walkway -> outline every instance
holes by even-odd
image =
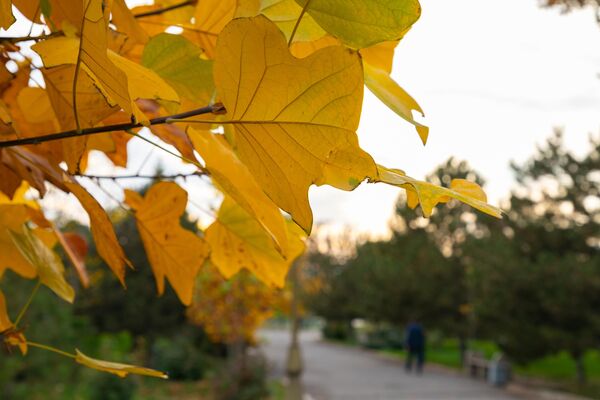
[[[305,366],[303,378],[306,400],[434,400],[443,399],[508,400],[517,398],[500,389],[493,388],[484,382],[434,368],[426,368],[423,375],[405,374],[401,364],[395,360],[389,360],[367,351],[335,344],[322,342],[317,332],[302,332],[301,341]],[[285,331],[264,331],[260,333],[264,342],[263,349],[272,366],[272,373],[278,377],[283,376],[289,333]]]

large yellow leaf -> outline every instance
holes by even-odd
[[[27,226],[23,225],[21,232],[9,231],[11,237],[13,242],[29,263],[35,267],[41,283],[47,286],[56,294],[63,299],[71,303],[73,302],[75,295],[74,289],[69,285],[64,276],[64,266],[59,256],[48,247],[37,237],[33,233]]]
[[[348,46],[357,49],[364,48],[383,41],[399,40],[418,19],[421,13],[421,8],[418,0],[361,0],[357,1],[339,0],[296,0],[301,6],[305,6],[308,1],[310,1],[307,11],[321,27],[333,35],[339,38]]]
[[[483,212],[501,219],[502,213],[501,209],[487,204],[487,197],[481,188],[475,183],[460,179],[454,179],[451,183],[451,188],[442,187],[426,182],[417,180],[408,176],[402,171],[394,169],[378,166],[379,177],[371,180],[377,182],[382,182],[404,188],[407,192],[407,202],[410,207],[413,208],[420,204],[424,216],[429,217],[437,204],[449,201],[452,198],[459,200]]]
[[[94,197],[93,197],[80,185],[76,182],[71,180],[65,180],[64,184],[68,189],[79,201],[89,216],[90,220],[90,227],[98,253],[111,269],[124,286],[125,265],[131,265],[118,241],[112,225],[106,213]]]
[[[125,190],[125,202],[134,209],[138,230],[142,239],[148,258],[154,273],[159,294],[164,293],[164,280],[166,276],[183,304],[189,305],[192,300],[195,277],[208,255],[209,247],[204,240],[192,232],[182,228],[179,224],[179,218],[184,213],[187,202],[187,193],[175,183],[169,182],[159,182],[151,187],[143,199],[137,192]]]
[[[204,160],[212,178],[225,193],[230,196],[248,213],[255,218],[277,243],[284,252],[287,246],[287,235],[284,219],[276,205],[267,197],[245,165],[241,163],[222,136],[216,136],[207,131],[196,130],[189,128],[188,133],[196,149]]]
[[[225,197],[221,206],[216,220],[206,231],[206,239],[211,246],[211,260],[226,278],[231,277],[243,268],[248,269],[264,282],[272,286],[283,287],[286,275],[291,264],[304,250],[304,244],[302,240],[303,232],[291,221],[287,223],[288,237],[288,246],[287,259],[278,252],[269,236],[255,219],[231,199]]]
[[[375,164],[371,157],[359,147],[355,131],[359,122],[363,90],[363,73],[359,55],[340,46],[327,47],[303,59],[296,59],[289,52],[285,38],[276,26],[263,16],[233,20],[220,34],[215,63],[215,84],[227,111],[228,122],[236,126],[236,149],[241,159],[265,191],[278,206],[290,213],[295,221],[307,232],[311,231],[312,215],[308,201],[308,189],[311,184],[328,184],[346,190],[352,190],[367,176],[377,175]]]
[[[168,375],[163,372],[147,368],[126,364],[106,361],[92,358],[84,354],[77,349],[76,350],[76,354],[75,361],[80,364],[90,368],[114,374],[122,378],[126,377],[129,374],[133,374],[142,375],[167,379]]]
[[[13,325],[10,319],[8,314],[7,309],[5,298],[2,291],[0,289],[0,333],[1,333],[11,328]]]
[[[401,87],[390,77],[389,73],[382,69],[376,68],[365,62],[364,64],[365,78],[365,84],[379,99],[393,111],[408,122],[414,125],[424,145],[427,140],[429,132],[429,128],[416,121],[413,116],[413,110],[423,114],[422,110],[416,101]]]

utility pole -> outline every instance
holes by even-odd
[[[286,372],[288,379],[288,383],[286,393],[286,400],[302,400],[302,386],[301,377],[303,370],[303,363],[299,341],[300,321],[298,306],[298,299],[299,281],[298,283],[299,268],[304,261],[304,256],[301,256],[293,266],[291,272],[292,293],[291,312],[291,336],[286,365]]]

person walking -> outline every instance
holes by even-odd
[[[425,335],[424,330],[420,323],[414,321],[409,323],[406,329],[405,341],[406,353],[406,359],[405,368],[408,373],[412,370],[413,360],[416,360],[416,372],[421,375],[425,359]]]

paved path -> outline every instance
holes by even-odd
[[[405,374],[401,364],[395,360],[388,360],[370,352],[340,345],[322,342],[316,332],[304,332],[300,335],[305,367],[303,379],[306,400],[423,400],[452,399],[503,400],[518,399],[501,390],[491,387],[484,382],[471,379],[467,377],[433,368],[426,368],[422,376]],[[289,337],[288,331],[269,331],[260,332],[263,342],[263,350],[271,365],[273,376],[282,377]]]

